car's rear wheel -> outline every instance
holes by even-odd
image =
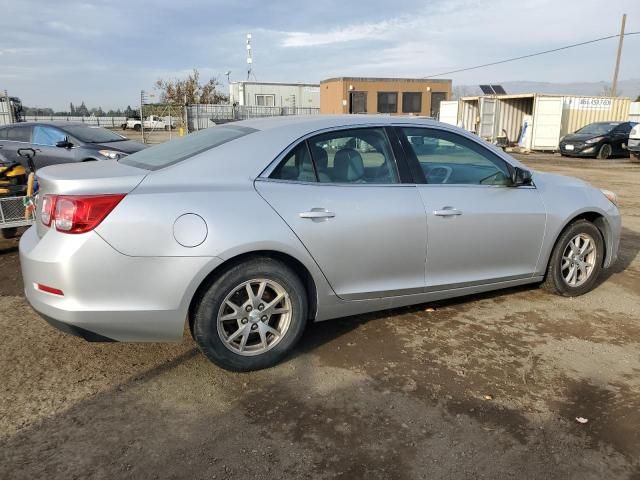
[[[136,131],[140,131],[141,129],[141,125],[139,124],[135,124],[137,125],[134,125],[133,129]]]
[[[610,144],[606,143],[602,145],[598,151],[597,156],[598,159],[608,159],[611,157],[612,153],[612,148]]]
[[[257,258],[234,266],[215,279],[202,295],[194,313],[193,324],[193,335],[200,348],[209,359],[220,367],[234,371],[251,371],[269,367],[279,362],[297,343],[305,327],[307,312],[307,300],[304,286],[296,274],[281,261],[270,258]]]
[[[567,227],[560,236],[556,243],[549,262],[543,288],[560,295],[567,296],[578,296],[588,292],[594,287],[602,268],[604,255],[604,243],[601,233],[594,224],[586,220],[578,220]]]

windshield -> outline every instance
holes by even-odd
[[[126,138],[102,127],[86,126],[65,126],[63,130],[73,137],[83,142],[90,143],[106,143],[126,140]]]
[[[608,133],[620,124],[620,122],[609,122],[605,123],[596,123],[590,124],[576,131],[576,133],[584,134],[601,135]]]
[[[225,125],[208,128],[179,139],[174,140],[145,149],[118,160],[124,164],[149,170],[157,170],[174,164],[228,142],[257,131],[253,128],[238,126]]]

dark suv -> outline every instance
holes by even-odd
[[[560,152],[562,156],[594,157],[601,159],[605,159],[617,156],[630,156],[627,147],[630,132],[636,122],[596,122],[585,126],[578,130],[573,134],[569,134],[560,139]]]
[[[130,140],[107,129],[86,124],[66,123],[52,123],[31,122],[27,123],[18,123],[0,127],[0,162],[7,162],[24,161],[17,154],[17,149],[30,147],[36,149],[35,167],[40,168],[55,164],[99,160],[115,160],[145,148],[144,144]]]

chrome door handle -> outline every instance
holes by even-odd
[[[322,208],[313,208],[309,211],[299,213],[299,218],[318,219],[326,219],[335,217],[335,213],[334,213]]]
[[[440,216],[444,217],[451,216],[457,216],[462,215],[462,211],[456,209],[452,207],[444,207],[440,210],[436,210],[432,213],[436,216]]]

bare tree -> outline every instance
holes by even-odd
[[[187,103],[188,104],[213,104],[224,103],[228,101],[228,97],[219,91],[220,84],[214,76],[205,83],[201,84],[199,71],[194,68],[192,72],[184,79],[175,78],[170,80],[166,80],[160,79],[156,81],[155,87],[160,93],[162,102],[166,103],[181,104]]]

